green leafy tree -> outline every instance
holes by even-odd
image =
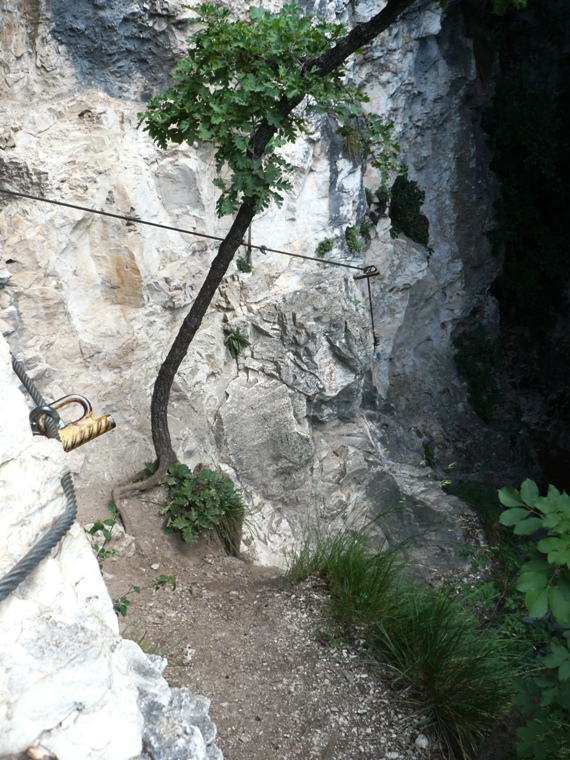
[[[289,168],[278,149],[304,132],[307,116],[312,112],[331,114],[337,121],[343,136],[357,131],[360,154],[385,170],[394,165],[397,149],[391,138],[392,127],[364,110],[366,96],[344,81],[345,66],[349,58],[393,25],[405,11],[419,0],[388,0],[380,12],[348,32],[342,25],[329,23],[318,17],[302,16],[295,2],[286,5],[276,14],[259,7],[250,7],[248,20],[232,19],[228,8],[208,3],[195,7],[199,28],[190,38],[188,51],[175,70],[173,87],[150,101],[140,120],[154,141],[163,148],[172,143],[203,141],[214,143],[217,174],[215,184],[221,191],[217,206],[218,214],[234,214],[234,220],[211,265],[210,270],[159,371],[154,388],[151,406],[152,437],[157,460],[153,475],[135,488],[144,489],[157,483],[177,458],[172,445],[167,413],[172,383],[207,309],[255,214],[274,201],[279,205],[290,184],[287,176]]]

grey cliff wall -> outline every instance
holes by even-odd
[[[432,442],[443,465],[459,457],[475,461],[482,446],[509,461],[508,443],[491,441],[468,405],[453,363],[451,341],[454,330],[476,309],[494,319],[494,305],[486,291],[497,270],[484,237],[490,222],[492,180],[478,125],[478,109],[482,96],[469,39],[463,36],[460,5],[451,2],[446,15],[426,2],[408,15],[355,63],[353,74],[368,89],[374,111],[394,121],[408,173],[425,192],[432,252],[402,236],[392,240],[387,217],[380,218],[363,256],[349,254],[344,241],[344,228],[359,221],[366,209],[364,186],[376,189],[379,178],[351,160],[326,120],[317,120],[306,139],[284,149],[295,166],[294,187],[282,209],[271,208],[253,221],[252,242],[311,256],[322,238],[334,238],[333,259],[376,265],[381,273],[372,283],[379,346],[372,345],[365,283],[354,282],[350,271],[254,252],[254,272],[244,275],[232,266],[177,377],[172,397],[171,424],[179,457],[192,466],[200,462],[220,467],[238,481],[254,511],[245,545],[257,561],[280,564],[310,517],[341,525],[358,514],[377,515],[400,505],[400,513],[384,520],[384,533],[391,541],[433,529],[416,546],[418,560],[428,572],[451,562],[459,537],[459,503],[442,493],[424,460],[423,443]],[[209,146],[157,149],[136,126],[142,100],[163,87],[184,39],[188,14],[178,2],[84,2],[2,0],[0,170],[5,186],[220,236],[230,223],[215,217],[212,156]],[[14,352],[25,358],[44,395],[55,398],[74,391],[90,397],[97,411],[113,413],[118,431],[69,455],[81,498],[105,504],[111,487],[150,460],[149,402],[155,373],[206,271],[215,246],[208,241],[27,201],[0,199],[0,242],[9,279],[0,294],[1,326]],[[252,347],[237,368],[222,344],[227,325],[249,332]],[[348,20],[350,5],[320,3],[318,11]],[[356,19],[371,13],[374,4],[360,3]]]

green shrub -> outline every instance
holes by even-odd
[[[364,241],[357,227],[352,227],[348,226],[345,231],[345,237],[348,249],[352,253],[358,253],[363,250],[364,245]]]
[[[392,225],[391,232],[393,238],[402,233],[416,242],[427,246],[429,241],[429,222],[427,218],[421,211],[421,207],[425,200],[425,193],[419,189],[416,182],[408,179],[406,171],[396,178],[391,190],[391,199],[389,213]]]
[[[236,265],[239,271],[243,273],[251,273],[253,269],[252,265],[244,256],[239,256],[236,261]]]
[[[359,229],[359,234],[364,240],[369,241],[371,238],[372,223],[367,219],[366,219],[361,222]]]
[[[334,242],[332,238],[325,238],[318,244],[315,250],[316,256],[320,258],[324,258],[326,254],[332,251],[333,249]]]
[[[245,349],[250,343],[247,334],[242,333],[238,327],[236,329],[229,332],[224,340],[224,342],[232,358],[237,362],[239,356],[245,357]]]
[[[238,557],[245,509],[241,495],[230,478],[206,468],[197,469],[194,473],[184,464],[177,462],[170,466],[164,481],[168,486],[168,503],[160,512],[164,516],[163,529],[167,532],[178,532],[187,543],[194,543],[199,536],[213,529],[217,531],[228,552]]]

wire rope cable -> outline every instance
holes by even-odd
[[[69,472],[61,477],[61,483],[66,499],[67,504],[63,513],[49,529],[14,567],[0,579],[0,603],[21,584],[58,543],[69,530],[75,521],[77,513],[77,505],[75,493],[71,476]],[[45,406],[45,402],[41,394],[26,372],[23,364],[13,357],[12,362],[13,369],[37,406]],[[46,425],[50,438],[59,439],[57,423],[52,417],[47,416]]]

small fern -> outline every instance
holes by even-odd
[[[245,353],[244,349],[250,344],[247,334],[242,333],[238,327],[227,334],[224,343],[233,359],[237,361],[239,356],[245,357]]]

